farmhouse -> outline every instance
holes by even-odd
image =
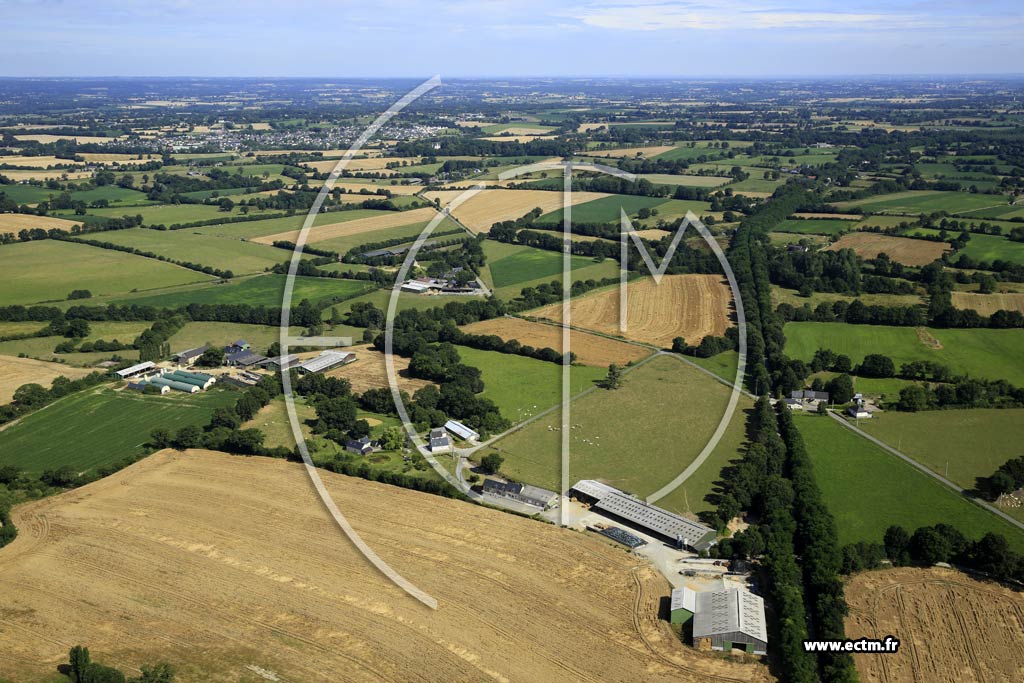
[[[868,419],[873,417],[872,413],[868,411],[866,407],[862,404],[858,403],[858,404],[851,406],[847,409],[847,413],[852,417],[856,419]]]
[[[305,361],[296,367],[301,374],[323,372],[350,363],[356,360],[355,354],[350,352],[342,352],[333,350],[329,350],[321,353],[318,357]]]
[[[449,420],[444,424],[444,429],[464,440],[471,441],[479,440],[480,435],[476,432],[463,424],[454,420]]]
[[[121,379],[128,379],[142,376],[151,372],[157,367],[152,361],[147,361],[145,362],[139,363],[115,372]]]
[[[555,492],[521,483],[503,482],[492,479],[485,479],[482,488],[484,493],[512,500],[543,509],[551,505],[558,496]]]
[[[671,541],[679,547],[688,547],[697,551],[706,550],[715,543],[716,532],[709,527],[658,507],[649,504],[614,488],[593,480],[583,480],[571,487],[571,492],[575,492],[579,500],[592,503],[592,508],[652,535]]]
[[[451,446],[451,440],[447,433],[441,428],[435,428],[430,431],[429,440],[429,449],[431,453],[445,452],[450,450]]]
[[[686,587],[673,589],[670,607],[670,622],[675,623],[686,623],[693,619],[693,644],[698,647],[702,644],[708,644],[712,650],[725,651],[735,648],[754,654],[764,655],[767,651],[767,636],[763,599],[742,588],[731,588],[719,591],[696,592]]]
[[[362,455],[366,455],[373,452],[374,448],[370,438],[368,436],[364,436],[359,439],[348,440],[345,445],[346,450],[352,453]]]
[[[177,364],[182,365],[189,366],[193,365],[198,358],[210,348],[208,344],[197,348],[190,349],[174,354],[174,358]]]

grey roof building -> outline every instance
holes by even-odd
[[[712,650],[726,650],[737,648],[753,654],[767,654],[767,634],[763,599],[741,588],[730,588],[725,590],[696,593],[696,609],[693,619],[693,636],[695,645],[702,639],[710,639]]]
[[[451,449],[451,440],[449,436],[443,428],[434,428],[436,429],[431,429],[429,437],[429,448],[432,453],[444,451]]]
[[[512,500],[543,509],[551,505],[558,495],[552,491],[520,483],[504,482],[492,479],[485,479],[482,489],[486,493]]]
[[[571,490],[583,498],[593,501],[593,508],[626,522],[648,533],[668,540],[684,547],[689,547],[699,551],[708,549],[713,545],[717,534],[713,529],[702,524],[655,506],[612,487],[593,480],[582,480],[573,486]]]
[[[191,364],[211,347],[207,345],[195,348],[190,349],[174,354],[175,361],[181,364]]]

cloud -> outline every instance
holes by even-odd
[[[682,30],[720,31],[725,30],[832,29],[913,30],[955,28],[963,29],[967,25],[977,26],[988,22],[991,18],[967,17],[938,17],[920,13],[915,14],[873,11],[822,11],[818,9],[806,9],[782,8],[730,2],[717,4],[652,2],[648,3],[593,5],[580,8],[572,14],[578,21],[596,28],[639,31]]]

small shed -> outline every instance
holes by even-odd
[[[670,613],[670,623],[679,624],[684,624],[689,622],[693,617],[696,612],[697,592],[687,587],[674,588],[671,594]]]

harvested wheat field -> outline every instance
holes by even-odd
[[[91,371],[87,369],[72,367],[59,363],[43,361],[28,358],[0,355],[0,404],[11,402],[16,389],[25,384],[36,383],[48,388],[54,379],[59,376],[64,376],[70,379],[76,379],[88,375]]]
[[[274,681],[395,681],[641,681],[660,683],[770,680],[762,664],[737,663],[688,650],[655,615],[670,586],[650,568],[641,567],[618,547],[589,536],[448,499],[323,472],[326,486],[353,526],[384,560],[439,602],[436,612],[407,596],[373,569],[334,525],[315,494],[301,465],[268,458],[231,456],[207,451],[161,451],[107,478],[62,495],[17,507],[13,516],[22,533],[0,553],[0,589],[5,597],[0,619],[0,676],[24,683],[51,680],[72,644],[87,643],[94,659],[137,675],[140,664],[163,659],[178,665],[180,682],[258,681],[254,673]]]
[[[386,214],[312,227],[307,234],[307,243],[314,243],[336,238],[368,233],[388,228],[427,222],[433,219],[438,213],[432,208],[427,207],[408,211],[391,211]],[[251,238],[250,241],[266,244],[281,240],[296,242],[300,233],[299,229],[275,234]]]
[[[126,164],[130,165],[145,164],[150,162],[154,159],[150,158],[137,159],[138,154],[106,153],[77,153],[88,163],[99,163]]]
[[[867,259],[875,258],[881,253],[885,253],[894,261],[910,266],[923,266],[941,257],[951,246],[947,243],[899,237],[868,232],[849,232],[825,249],[829,252],[847,248],[854,250],[857,255]]]
[[[80,171],[60,169],[32,169],[28,170],[4,170],[2,174],[14,182],[20,182],[26,180],[39,180],[62,179],[65,177],[70,180],[75,180],[91,178],[93,172],[87,171]]]
[[[461,328],[465,332],[478,335],[496,335],[505,340],[515,339],[522,343],[539,349],[547,347],[560,352],[562,345],[562,328],[554,325],[529,321],[518,318],[498,318],[474,323]],[[622,365],[640,360],[651,355],[651,350],[642,347],[584,332],[572,330],[570,340],[571,351],[576,354],[577,362],[582,364],[605,367],[612,363]]]
[[[853,578],[845,589],[850,611],[846,621],[847,637],[883,638],[889,634],[900,640],[899,653],[853,655],[863,683],[1015,683],[1024,679],[1024,595],[993,582],[982,582],[954,570],[901,568],[864,573]]]
[[[972,309],[985,316],[989,316],[999,310],[1017,311],[1024,313],[1024,293],[1000,293],[984,294],[954,291],[952,295],[952,304],[959,309]]]
[[[730,325],[731,292],[723,276],[690,274],[685,275],[665,275],[658,286],[651,277],[635,281],[628,284],[628,306],[627,329],[622,333],[619,328],[619,289],[615,288],[573,299],[571,306],[571,326],[623,337],[665,348],[671,347],[674,337],[684,337],[689,344],[698,344],[705,335],[721,336]],[[561,321],[561,303],[535,310],[531,315],[556,321]]]
[[[64,159],[53,156],[0,156],[0,164],[18,168],[36,168],[43,169],[58,166],[80,166],[85,163],[68,159]]]
[[[345,170],[352,171],[390,171],[386,168],[389,163],[396,163],[407,162],[409,166],[419,164],[419,159],[412,158],[390,157],[372,157],[370,158],[353,158],[345,165]],[[303,162],[302,165],[320,172],[330,173],[338,163],[338,159],[329,159],[331,160]]]
[[[19,231],[23,229],[40,229],[49,230],[55,228],[64,231],[69,231],[74,225],[81,225],[81,221],[75,221],[49,216],[41,216],[30,214],[8,213],[0,213],[0,231]]]
[[[485,189],[476,194],[456,208],[451,214],[474,232],[487,232],[495,222],[518,219],[539,206],[544,214],[563,208],[563,194],[557,191],[531,190]],[[427,192],[424,196],[430,200],[439,199],[442,208],[460,195],[463,191],[453,190]],[[572,192],[570,202],[574,205],[608,196],[607,194],[598,192]]]
[[[348,347],[344,350],[356,353],[356,361],[326,372],[327,376],[348,379],[354,393],[361,393],[369,389],[390,387],[386,370],[385,355],[369,345]],[[401,356],[393,355],[394,364],[398,377],[399,388],[411,394],[417,390],[431,383],[430,381],[406,376],[410,360]]]
[[[40,134],[30,134],[26,135],[14,135],[15,139],[19,141],[31,141],[38,142],[42,144],[50,144],[62,140],[74,140],[78,144],[103,144],[123,139],[120,137],[106,137],[82,135],[62,135]]]
[[[378,184],[351,182],[347,182],[339,180],[332,185],[332,189],[339,188],[348,193],[359,194],[361,190],[366,189],[372,192],[383,189],[395,195],[414,195],[423,189],[422,185],[392,185],[384,183]],[[372,199],[380,195],[371,194],[369,195],[363,195],[361,199]],[[316,183],[311,182],[311,186]]]
[[[588,151],[584,154],[588,157],[603,158],[611,158],[634,157],[639,156],[650,158],[674,149],[671,145],[656,146],[594,150]]]

